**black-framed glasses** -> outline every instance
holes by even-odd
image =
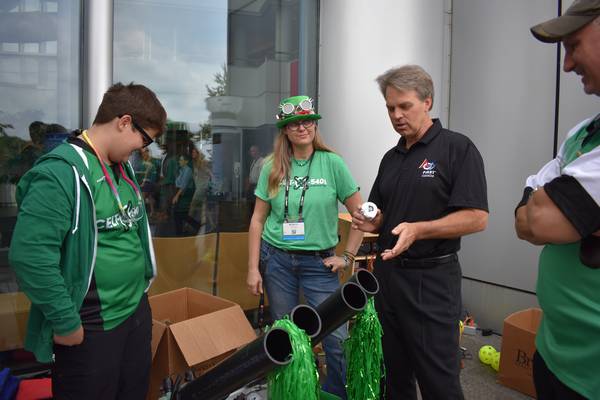
[[[147,147],[154,142],[154,139],[140,126],[132,119],[131,122],[133,127],[141,134],[143,141],[143,147]]]
[[[293,131],[297,131],[300,127],[300,125],[304,127],[306,129],[313,127],[315,124],[315,120],[300,120],[302,121],[297,121],[288,123],[286,126],[289,130]]]

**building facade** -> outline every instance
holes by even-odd
[[[247,262],[247,228],[250,215],[248,175],[253,159],[249,151],[254,145],[263,156],[271,152],[276,108],[280,99],[300,92],[314,98],[323,117],[318,125],[325,140],[345,158],[366,199],[382,155],[399,140],[389,123],[384,102],[373,79],[387,69],[400,64],[421,64],[432,76],[436,87],[433,113],[446,127],[466,134],[478,147],[485,161],[491,214],[487,231],[464,239],[461,254],[464,304],[481,325],[501,331],[503,318],[517,310],[536,305],[535,284],[539,249],[517,240],[513,230],[513,212],[525,178],[551,158],[569,126],[598,112],[598,99],[583,95],[577,77],[561,72],[561,50],[533,41],[528,27],[554,16],[571,3],[557,0],[488,0],[380,0],[368,2],[340,0],[5,0],[0,3],[0,319],[0,353],[21,347],[28,306],[8,266],[7,255],[17,211],[14,196],[15,185],[35,160],[22,154],[41,154],[62,141],[68,131],[88,126],[105,90],[114,82],[141,82],[156,92],[170,117],[166,134],[149,150],[155,172],[149,176],[140,168],[140,179],[152,179],[156,191],[148,201],[160,274],[152,289],[155,293],[183,286],[195,287],[234,300],[247,309],[256,307],[257,300],[246,293],[244,281]],[[204,179],[194,187],[203,194],[202,206],[194,214],[200,226],[185,226],[178,232],[161,190],[171,157],[189,156],[193,148],[203,155]],[[131,163],[141,165],[136,154]]]
[[[0,335],[0,361],[10,365],[10,351],[22,347],[28,305],[8,264],[8,251],[17,214],[15,190],[19,180],[40,156],[62,142],[72,130],[90,127],[103,94],[111,84],[135,82],[152,88],[168,113],[167,130],[158,142],[150,146],[148,155],[135,153],[130,160],[148,191],[145,198],[154,237],[159,272],[152,294],[184,286],[194,287],[235,300],[247,308],[254,308],[258,302],[245,291],[246,239],[253,195],[249,179],[250,168],[257,155],[264,157],[271,152],[273,139],[277,131],[274,118],[280,100],[291,95],[306,94],[317,100],[318,39],[319,0],[92,0],[7,0],[0,3],[0,315],[2,328]],[[180,167],[179,158],[185,158],[198,174],[191,190],[198,200],[183,211],[191,217],[185,224],[176,224],[169,188]]]

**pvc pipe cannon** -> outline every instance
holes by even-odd
[[[264,376],[275,367],[291,363],[292,346],[289,334],[282,328],[272,328],[263,335],[245,346],[236,352],[203,375],[181,388],[177,396],[177,400],[221,400],[225,398],[231,393],[250,382]]]
[[[236,352],[202,376],[183,387],[179,392],[178,400],[221,400],[236,390],[252,381],[263,377],[275,367],[289,364],[292,359],[292,345],[288,334],[283,328],[272,328],[262,336]],[[290,312],[290,320],[306,333],[311,338],[317,335],[321,330],[321,319],[315,309],[307,305],[298,305]]]
[[[317,344],[324,338],[360,311],[364,309],[367,303],[367,297],[364,291],[357,283],[351,282],[346,282],[341,286],[323,302],[317,306],[316,310],[320,317],[322,322],[322,327],[321,332],[311,339],[313,346]]]
[[[366,269],[360,268],[357,272],[348,279],[349,282],[353,282],[359,285],[363,290],[367,296],[369,298],[373,296],[379,292],[379,283],[374,274]]]
[[[312,307],[307,305],[302,304],[295,307],[290,313],[290,319],[298,328],[303,329],[306,333],[311,339],[318,335],[321,331],[322,327],[322,322],[320,317],[316,310]]]

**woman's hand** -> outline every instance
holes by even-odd
[[[174,205],[178,202],[179,198],[179,193],[178,193],[173,197],[172,202],[173,206]]]
[[[256,296],[263,293],[262,277],[258,269],[249,269],[247,277],[247,286],[250,293]]]
[[[323,259],[323,262],[326,268],[330,268],[333,273],[340,271],[340,272],[344,270],[346,267],[346,262],[344,258],[339,256],[332,256],[327,258]]]
[[[84,330],[81,325],[77,330],[70,334],[65,336],[54,335],[53,339],[56,344],[67,346],[71,346],[78,345],[82,343],[84,339]]]

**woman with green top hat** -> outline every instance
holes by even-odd
[[[351,268],[356,253],[362,240],[362,233],[357,230],[351,230],[344,254],[335,255],[335,247],[338,242],[338,201],[342,202],[350,212],[357,211],[362,202],[358,186],[342,158],[325,145],[319,133],[316,121],[322,117],[314,111],[312,100],[306,96],[294,96],[281,101],[276,119],[279,132],[274,144],[274,151],[263,166],[256,189],[256,203],[249,229],[249,267],[247,279],[248,288],[255,296],[263,293],[263,284],[269,299],[270,310],[273,319],[278,319],[289,313],[299,302],[300,290],[310,306],[316,307],[339,287],[339,274],[346,268]],[[347,327],[344,325],[323,340],[327,366],[327,378],[322,389],[345,399],[345,363],[341,342],[347,337]]]

